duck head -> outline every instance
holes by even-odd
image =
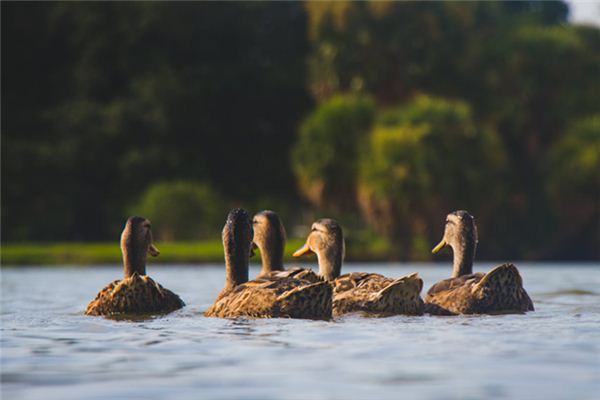
[[[319,274],[329,281],[335,280],[340,275],[341,267],[345,254],[345,244],[341,226],[333,219],[324,218],[317,221],[312,225],[310,233],[304,246],[293,254],[294,257],[298,257],[309,252],[315,253],[318,257],[319,269]]]
[[[478,241],[477,229],[475,223],[474,217],[464,210],[458,210],[447,215],[443,238],[438,245],[433,248],[432,253],[434,254],[438,252],[443,248],[447,246],[451,247],[454,254],[454,268],[452,278],[472,273],[472,267]]]
[[[236,208],[229,212],[225,225],[222,232],[222,237],[224,249],[226,268],[226,287],[233,287],[248,281],[248,269],[249,259],[253,237],[253,230],[250,217],[246,211],[240,208]]]
[[[283,258],[286,239],[286,234],[285,229],[281,220],[275,212],[269,210],[265,210],[254,215],[252,223],[254,232],[254,237],[252,245],[253,249],[257,248],[260,249],[262,261],[262,269],[260,275],[266,275],[273,271],[279,271],[283,270]]]
[[[159,250],[154,245],[150,221],[145,218],[137,216],[133,216],[128,219],[122,232],[120,241],[124,264],[124,275],[126,279],[137,272],[140,275],[146,275],[146,265],[147,253],[154,257],[160,254]]]

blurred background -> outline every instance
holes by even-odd
[[[338,219],[345,227],[351,259],[429,260],[431,247],[441,238],[446,213],[456,209],[468,209],[476,218],[480,233],[479,259],[600,260],[600,30],[597,23],[574,24],[575,9],[583,21],[598,10],[599,4],[524,1],[518,2],[382,2],[73,3],[69,2],[22,3],[2,2],[2,245],[60,242],[116,242],[127,215],[137,214],[150,218],[158,242],[218,240],[228,209],[240,205],[252,212],[272,208],[282,216],[290,237],[302,237],[314,219],[326,216]]]

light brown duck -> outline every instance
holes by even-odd
[[[353,312],[362,312],[375,315],[392,315],[396,314],[423,315],[423,301],[420,296],[423,282],[416,272],[412,274],[396,279],[389,278],[377,273],[354,272],[340,276],[345,250],[345,244],[341,226],[334,220],[325,218],[315,222],[304,246],[293,254],[297,257],[312,251],[317,255],[319,267],[319,274],[331,283],[334,288],[333,303],[333,315],[340,315]]]
[[[454,263],[452,277],[441,281],[432,286],[426,296],[426,312],[441,315],[466,314],[502,313],[518,313],[534,310],[533,303],[523,286],[523,282],[518,270],[513,264],[507,263],[496,267],[487,273],[473,273],[473,262],[478,241],[477,230],[474,219],[467,211],[459,210],[448,214],[442,241],[432,250],[434,254],[446,246],[451,247],[454,254]]]

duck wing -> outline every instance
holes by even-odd
[[[488,314],[533,311],[533,303],[522,285],[522,279],[516,267],[512,264],[504,264],[493,269],[487,274],[477,273],[444,280],[434,285],[427,293],[425,311],[430,314],[439,315],[472,314]]]
[[[217,300],[204,314],[209,317],[232,318],[239,317],[262,318],[293,318],[326,319],[331,318],[331,309],[332,289],[330,284],[322,280],[315,283],[303,279],[299,279],[293,277],[282,277],[275,279],[259,279],[239,285],[224,293]]]
[[[273,271],[266,276],[259,277],[258,279],[282,279],[293,278],[303,280],[310,282],[315,283],[323,281],[323,278],[316,273],[312,269],[306,268],[295,267],[282,271]]]
[[[333,305],[334,316],[354,312],[363,312],[376,315],[392,315],[396,314],[423,315],[423,302],[420,296],[423,282],[416,272],[398,279],[388,278],[379,274],[359,273],[350,273],[342,276],[335,281],[335,287]]]
[[[480,281],[486,274],[480,273],[475,273],[461,276],[456,278],[451,278],[443,280],[435,284],[428,290],[426,300],[439,294],[455,290],[461,288],[465,286],[470,286]]]
[[[120,314],[153,313],[166,313],[183,307],[185,304],[178,296],[169,290],[164,288],[148,276],[141,276],[135,273],[131,277],[115,281],[111,283],[101,290],[93,301],[88,304],[85,313],[87,315],[101,315],[106,316]]]
[[[473,287],[484,277],[484,273],[475,273],[447,279],[441,281],[433,285],[429,290],[425,299],[425,312],[434,315],[454,315],[463,313],[470,308],[473,297],[471,292]]]
[[[515,265],[510,263],[506,263],[493,269],[482,278],[472,289],[473,295],[478,299],[477,304],[480,309],[489,312],[522,312],[534,310],[533,302],[523,287],[523,282],[519,272]]]

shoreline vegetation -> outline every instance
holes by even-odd
[[[39,266],[85,266],[101,264],[122,264],[122,258],[121,251],[118,243],[98,242],[92,243],[70,242],[56,242],[52,243],[2,243],[0,251],[0,267]],[[156,258],[149,257],[150,263],[159,264],[190,264],[223,263],[223,248],[220,240],[205,240],[203,241],[173,242],[156,243],[162,254]],[[346,262],[427,262],[442,261],[440,258],[401,260],[394,256],[387,241],[373,239],[369,241],[356,241],[346,240],[352,245],[347,247]],[[286,245],[284,259],[287,264],[316,263],[316,256],[301,258],[292,258],[292,253],[304,244],[304,239],[290,239]],[[250,261],[254,263],[261,263],[260,252],[257,248],[256,254]],[[498,264],[498,260],[478,260],[482,263],[492,261]],[[592,261],[576,260],[580,263],[595,263]],[[448,258],[443,260],[448,266],[452,259]],[[566,260],[553,260],[553,262],[561,262]],[[543,261],[541,260],[527,260],[531,261]]]
[[[118,243],[107,243],[101,242],[91,243],[69,242],[58,242],[54,243],[2,243],[0,256],[1,266],[48,265],[83,265],[121,263],[122,259],[121,251]],[[152,261],[159,263],[196,263],[223,262],[223,248],[221,240],[206,240],[202,241],[168,242],[157,242],[157,246],[161,252],[160,256]],[[347,256],[348,261],[388,261],[392,259],[389,246],[385,241],[377,240],[366,242],[352,242],[352,250],[348,251]],[[299,258],[295,258],[290,255],[304,244],[304,239],[290,239],[286,245],[284,258],[286,262],[298,262]],[[250,261],[260,263],[260,252],[256,249],[256,254]]]
[[[484,244],[478,247],[477,259],[600,260],[598,194],[600,190],[600,114],[597,89],[600,84],[600,28],[572,23],[566,1],[528,1],[512,2],[415,2],[349,1],[188,3],[122,2],[3,2],[2,86],[2,158],[1,239],[6,244],[117,242],[126,217],[137,214],[151,221],[157,242],[180,242],[156,261],[222,260],[219,243],[187,247],[185,243],[218,239],[225,215],[235,206],[254,211],[275,209],[295,239],[318,216],[335,218],[349,233],[348,260],[430,260],[447,212],[464,209],[476,218]],[[6,248],[6,261],[87,262],[93,258],[118,261],[117,248],[61,248]]]

